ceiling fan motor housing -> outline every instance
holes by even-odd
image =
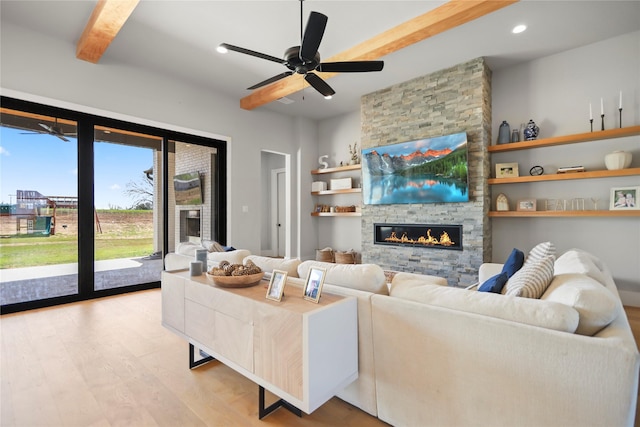
[[[286,50],[284,55],[285,65],[287,68],[300,74],[305,74],[308,72],[316,69],[320,63],[320,56],[318,51],[312,60],[306,60],[300,57],[300,46],[294,46]]]

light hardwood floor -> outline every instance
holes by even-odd
[[[7,315],[0,317],[1,346],[0,359],[0,426],[15,426],[248,426],[282,425],[291,426],[384,426],[388,425],[337,398],[331,400],[312,414],[299,418],[284,409],[278,410],[260,422],[257,417],[257,385],[218,362],[213,362],[193,370],[188,370],[188,344],[160,326],[160,290],[150,290],[96,300]],[[640,343],[640,308],[625,307],[636,341]],[[267,403],[275,398],[269,395]]]
[[[310,415],[300,418],[281,408],[261,421],[257,419],[258,386],[219,362],[213,362],[193,370],[188,370],[188,343],[161,327],[161,299],[159,290],[150,290],[96,300],[0,316],[1,347],[0,384],[0,425],[7,426],[254,426],[276,425],[297,426],[383,426],[388,425],[335,397]],[[267,405],[276,399],[267,394]]]

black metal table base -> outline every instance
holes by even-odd
[[[206,363],[211,362],[209,361],[215,360],[215,358],[209,355],[197,361],[193,360],[195,359],[195,348],[193,344],[189,343],[189,369],[193,369]]]
[[[259,386],[259,419],[261,419],[268,415],[277,409],[283,407],[293,413],[299,417],[302,417],[302,411],[283,399],[280,399],[265,409],[265,389],[261,386]]]

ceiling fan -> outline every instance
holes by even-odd
[[[23,132],[20,134],[47,134],[55,136],[65,142],[69,142],[69,139],[65,138],[65,136],[76,136],[76,133],[67,133],[63,132],[62,128],[58,124],[58,119],[54,118],[54,125],[49,125],[42,123],[37,124],[42,127],[46,132],[36,131],[38,132]]]
[[[294,46],[287,49],[284,54],[284,58],[280,58],[225,43],[220,44],[217,49],[220,53],[225,53],[230,50],[278,63],[283,65],[289,70],[247,88],[251,90],[262,87],[297,73],[303,75],[305,80],[315,89],[326,98],[330,98],[335,92],[323,79],[312,71],[341,73],[382,71],[384,65],[384,61],[356,61],[328,62],[322,63],[318,51],[328,20],[327,16],[318,12],[312,11],[308,19],[306,27],[303,34],[303,0],[300,0],[300,32],[301,42],[300,46]]]

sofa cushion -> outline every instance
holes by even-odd
[[[200,245],[192,242],[181,242],[176,246],[175,253],[182,255],[194,257],[195,259],[195,250],[200,249],[204,248]]]
[[[551,241],[547,242],[540,243],[531,249],[525,260],[524,265],[531,262],[537,262],[548,256],[556,256],[556,249],[554,244]]]
[[[503,294],[528,298],[540,298],[551,282],[554,275],[554,266],[555,256],[551,255],[543,257],[539,260],[527,261],[520,270],[513,275],[507,282],[502,291]]]
[[[506,261],[503,266],[502,271],[507,274],[507,278],[509,278],[519,270],[523,266],[524,262],[524,253],[516,248],[514,248]]]
[[[606,274],[603,273],[604,265],[596,258],[592,255],[584,251],[575,249],[571,249],[560,256],[555,262],[554,269],[556,275],[565,274],[584,274],[594,279],[605,286],[607,282]]]
[[[375,293],[388,295],[388,289],[384,272],[380,266],[373,264],[337,264],[312,260],[302,262],[298,267],[298,276],[306,278],[311,267],[317,267],[326,269],[325,283],[357,289]]]
[[[493,293],[470,291],[459,288],[430,285],[424,285],[404,292],[400,298],[427,304],[496,318],[570,333],[574,332],[578,326],[579,316],[576,310],[566,305],[550,301],[544,301],[498,295]]]
[[[482,292],[501,293],[502,290],[508,279],[508,275],[506,272],[502,272],[494,276],[493,276],[486,281],[478,288],[478,292]]]
[[[292,259],[273,258],[269,257],[254,255],[250,255],[245,258],[243,262],[244,264],[248,260],[250,260],[265,272],[271,272],[274,270],[286,271],[289,277],[293,278],[298,277],[297,267],[301,262],[301,260],[296,258]]]
[[[447,286],[447,279],[430,275],[425,275],[414,273],[400,272],[402,273],[396,273],[393,278],[389,287],[389,295],[396,297],[400,296],[405,292],[416,287],[425,285],[426,284],[430,284],[443,286]]]
[[[558,302],[573,307],[579,314],[579,321],[576,333],[589,336],[593,335],[611,323],[619,315],[619,301],[613,293],[596,280],[584,274],[560,274],[555,276],[549,287],[541,298],[542,300]]]

